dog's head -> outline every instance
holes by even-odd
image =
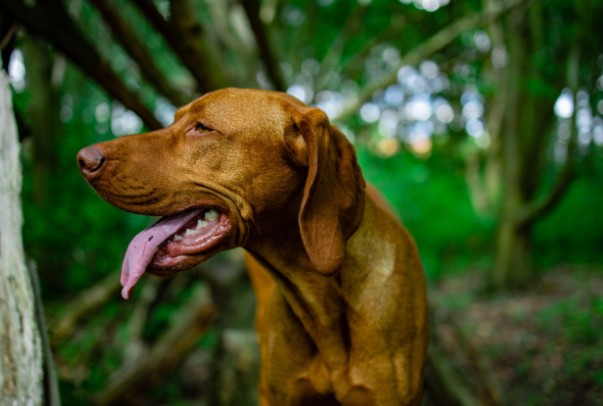
[[[299,232],[308,256],[317,271],[331,276],[340,266],[345,254],[345,240],[358,228],[364,209],[364,183],[353,148],[337,128],[331,125],[323,111],[305,105],[293,97],[277,92],[236,89],[225,89],[205,95],[177,111],[173,124],[162,130],[123,137],[84,148],[77,154],[80,171],[103,199],[124,210],[140,214],[165,217],[138,235],[131,243],[126,256],[122,278],[125,297],[144,271],[163,276],[168,276],[193,266],[223,250],[246,245],[249,239],[262,235],[262,228],[275,228],[285,216],[298,218]]]

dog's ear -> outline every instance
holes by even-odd
[[[307,167],[307,174],[299,216],[299,224],[301,235],[307,254],[318,272],[326,276],[334,275],[341,267],[345,254],[345,242],[358,228],[364,212],[364,197],[365,183],[353,147],[337,127],[331,126],[325,113],[316,108],[307,108],[294,118],[295,130],[286,135],[288,145],[293,152],[294,162]]]

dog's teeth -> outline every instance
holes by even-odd
[[[194,233],[194,231],[189,229],[187,229],[185,233],[185,236],[193,235]]]
[[[202,228],[206,226],[207,224],[207,222],[206,221],[198,220],[197,226],[196,228],[197,230]]]
[[[181,236],[177,235],[175,235],[173,239],[175,240],[173,241],[178,241],[183,239]]]
[[[211,221],[215,220],[218,216],[218,212],[217,211],[213,209],[209,209],[205,214],[205,220],[207,221]]]
[[[156,247],[154,251],[155,255],[158,251],[159,249],[159,247]]]

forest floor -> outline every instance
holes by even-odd
[[[490,406],[603,406],[603,269],[568,266],[545,271],[539,283],[524,292],[491,296],[483,292],[483,272],[469,272],[444,279],[430,288],[431,328],[430,358],[448,363],[441,371],[446,377],[449,392],[439,390],[441,397],[437,398],[439,381],[430,379],[428,365],[426,406],[448,406],[450,388],[458,393],[459,381],[470,389],[464,393],[478,399],[463,404]],[[116,293],[114,298],[76,325],[69,339],[56,345],[55,358],[64,405],[93,404],[96,395],[106,393],[108,378],[121,368],[136,343],[151,348],[179,315],[189,297],[171,295],[186,285],[191,292],[202,280],[214,280],[207,275],[218,275],[226,279],[218,285],[213,296],[220,307],[220,313],[199,342],[177,369],[160,372],[161,384],[151,379],[138,404],[153,405],[254,405],[259,359],[253,323],[254,298],[242,267],[235,265],[229,268],[226,262],[218,268],[207,268],[196,274],[184,274],[163,290],[157,288],[158,302],[149,313],[144,326],[136,321],[137,309],[144,305],[141,293],[136,306],[125,306]],[[54,313],[65,314],[58,308],[48,307],[50,317]],[[147,280],[143,285],[150,290],[154,280]],[[138,334],[128,332],[137,326]],[[241,259],[233,258],[237,265]]]
[[[565,266],[546,271],[539,283],[528,291],[505,295],[487,296],[479,292],[483,274],[471,273],[444,280],[430,291],[430,302],[436,310],[433,316],[432,326],[447,353],[453,356],[456,365],[466,366],[465,370],[479,371],[480,378],[499,401],[489,403],[505,405],[603,405],[603,295],[603,273],[595,269]]]

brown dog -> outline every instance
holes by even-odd
[[[192,267],[221,251],[239,246],[247,249],[247,264],[257,299],[257,323],[262,357],[260,391],[261,405],[420,405],[422,396],[423,373],[428,337],[425,282],[418,253],[413,240],[374,192],[367,192],[353,147],[321,110],[309,107],[287,94],[255,90],[227,89],[207,94],[177,111],[173,125],[159,131],[129,136],[85,148],[78,153],[79,168],[101,197],[120,208],[138,214],[168,216],[138,235],[128,247],[122,275],[125,298],[143,272],[167,277]]]

